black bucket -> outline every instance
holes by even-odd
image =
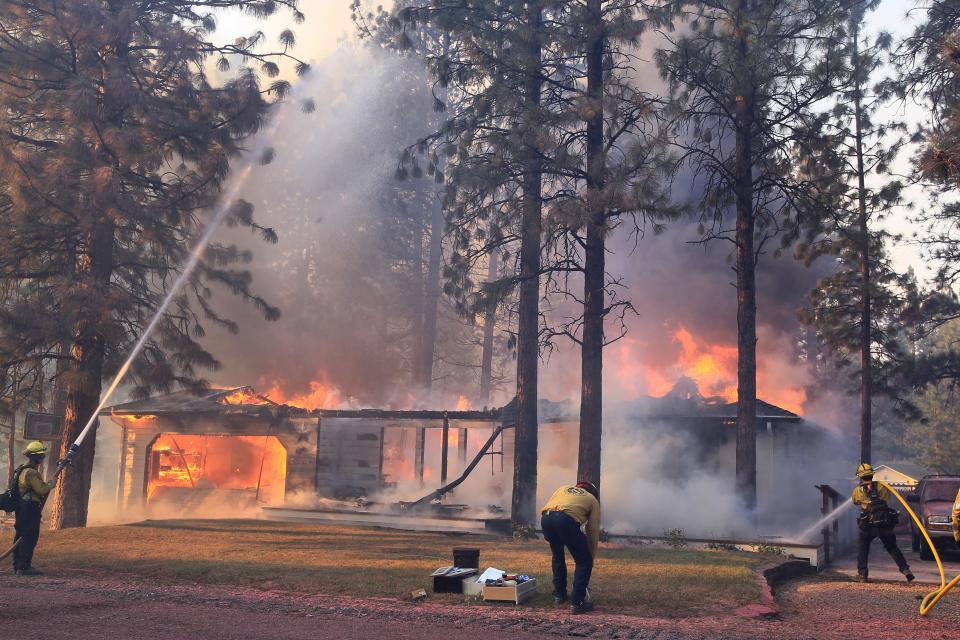
[[[480,550],[475,548],[458,548],[453,548],[453,566],[461,568],[474,568],[479,569],[479,564]]]

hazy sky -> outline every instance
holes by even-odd
[[[267,37],[267,41],[273,43],[277,41],[277,36],[284,28],[292,28],[297,37],[297,42],[293,53],[306,60],[318,61],[331,54],[343,37],[353,37],[354,27],[350,19],[350,0],[300,0],[300,9],[306,16],[305,22],[298,25],[293,22],[288,11],[280,11],[276,16],[265,22],[248,17],[237,11],[223,12],[219,18],[218,33],[222,36],[232,38],[238,35],[248,34],[258,29],[263,31]]]
[[[332,53],[344,38],[354,38],[355,29],[350,19],[350,0],[301,0],[300,9],[306,16],[306,21],[299,25],[293,25],[288,12],[281,12],[266,23],[245,16],[236,11],[226,12],[220,18],[218,31],[221,36],[230,38],[251,33],[258,29],[263,30],[269,43],[276,43],[277,35],[285,28],[292,27],[297,37],[297,44],[293,53],[306,61],[318,62]],[[913,20],[907,19],[907,13],[917,5],[916,0],[884,0],[880,6],[871,16],[870,21],[876,30],[888,30],[898,37],[907,34],[912,28]],[[892,249],[897,270],[903,270],[912,265],[922,276],[926,270],[916,247],[907,243],[902,243]],[[909,213],[905,211],[890,212],[887,223],[891,231],[910,237],[914,229],[908,219]],[[917,206],[922,207],[926,202],[921,193],[914,193],[914,199]],[[906,172],[909,159],[904,157],[898,168]],[[920,112],[913,108],[907,108],[907,117]],[[383,4],[388,5],[390,0],[382,0]]]

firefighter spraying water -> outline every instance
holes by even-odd
[[[29,460],[15,470],[10,488],[2,497],[2,510],[15,513],[15,526],[14,545],[0,559],[13,554],[13,568],[16,575],[23,576],[40,575],[41,572],[32,566],[33,553],[39,539],[42,509],[47,497],[56,484],[55,478],[49,482],[44,482],[40,474],[39,470],[48,452],[47,446],[37,440],[28,444],[22,453]]]
[[[859,530],[857,559],[858,579],[863,582],[868,581],[868,559],[870,546],[875,538],[879,538],[885,549],[889,553],[908,582],[912,582],[915,578],[902,552],[897,545],[894,530],[899,520],[899,514],[888,505],[892,493],[883,485],[874,481],[874,468],[868,463],[861,463],[856,471],[860,484],[853,490],[852,501],[860,507],[861,512],[857,520]]]
[[[40,481],[36,466],[32,467],[33,473],[25,472],[19,481],[25,490],[21,492],[29,513],[23,516],[24,526],[21,531],[21,515],[18,507],[16,536],[12,546],[0,555],[0,561],[13,553],[18,574],[30,568],[30,559],[39,534],[41,513],[47,496],[61,474],[68,467],[96,423],[98,416],[125,378],[133,363],[145,346],[168,309],[199,263],[214,234],[228,216],[241,188],[253,170],[254,161],[250,161],[237,175],[190,254],[188,259],[126,359],[89,417],[82,431],[70,445],[64,457],[59,462],[45,493],[37,495],[43,489],[30,490],[28,500],[25,482]],[[43,443],[33,442],[28,447],[24,454],[45,457],[47,450]],[[261,143],[252,151],[251,158],[266,158],[271,155],[267,153],[265,144]],[[270,131],[262,140],[269,140],[282,119],[282,111]],[[26,568],[18,568],[18,559],[25,553]],[[16,481],[12,490],[18,486]],[[34,501],[34,496],[41,498]]]

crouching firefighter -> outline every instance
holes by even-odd
[[[891,497],[889,490],[873,480],[874,470],[869,463],[861,463],[857,470],[859,484],[852,493],[852,501],[860,507],[861,511],[857,521],[859,529],[857,562],[858,566],[858,581],[868,582],[868,559],[870,546],[875,538],[879,538],[887,552],[889,553],[908,582],[914,581],[914,577],[902,552],[897,545],[894,529],[899,522],[899,513],[890,507],[887,502]]]
[[[567,573],[565,549],[569,550],[575,562],[575,569],[571,597],[573,614],[581,614],[593,609],[587,590],[600,537],[600,508],[598,487],[589,482],[580,482],[575,485],[565,485],[556,490],[542,510],[541,527],[545,538],[550,545],[552,556],[553,594],[557,605],[567,603]],[[586,533],[580,529],[585,525]]]
[[[42,442],[35,441],[28,444],[23,453],[29,461],[16,470],[14,482],[19,490],[21,497],[20,504],[15,513],[15,531],[14,540],[20,540],[12,555],[15,574],[23,576],[40,575],[40,571],[32,567],[32,559],[40,534],[42,506],[47,496],[55,485],[55,481],[44,482],[38,469],[45,459],[48,449]]]

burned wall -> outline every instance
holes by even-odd
[[[316,473],[316,491],[320,496],[337,499],[347,499],[371,495],[382,488],[383,442],[384,423],[380,421],[348,418],[325,418],[320,421]]]

